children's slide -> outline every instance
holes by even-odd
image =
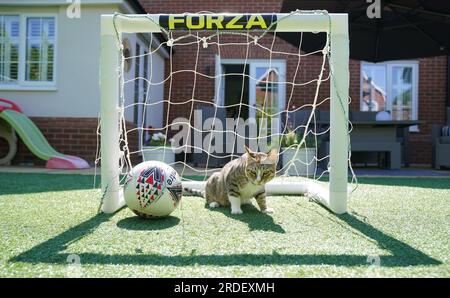
[[[11,107],[0,106],[0,118],[7,122],[15,131],[32,153],[41,159],[46,160],[46,168],[55,169],[83,169],[91,167],[84,159],[74,156],[61,154],[50,145],[36,125],[24,114],[23,114],[18,106],[7,100],[0,99],[1,102],[10,104]]]

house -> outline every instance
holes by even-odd
[[[100,111],[99,68],[100,50],[100,14],[119,12],[124,13],[146,13],[138,1],[124,0],[89,0],[77,1],[55,0],[0,0],[0,98],[8,99],[18,104],[26,115],[38,126],[53,147],[62,153],[80,156],[93,164],[96,156],[98,118]],[[151,72],[154,80],[160,80],[164,74],[164,60],[167,56],[167,51],[162,47],[149,59],[147,53],[158,46],[160,37],[147,34],[128,34],[123,37],[124,53],[132,58],[125,61],[125,81],[137,77],[148,78]],[[162,100],[163,85],[151,88],[150,94],[146,94],[147,85],[145,79],[137,79],[125,85],[125,94],[126,104],[142,101],[148,96],[148,102]],[[137,106],[126,111],[125,116],[130,127],[146,125],[162,126],[162,105],[153,105],[154,115],[147,114],[144,120],[142,110]],[[30,163],[39,165],[44,162],[33,156],[23,143],[19,140],[18,151],[12,164]],[[0,148],[3,153],[7,150],[4,143],[0,143]]]
[[[444,124],[446,110],[448,59],[446,55],[429,58],[422,58],[409,61],[392,61],[374,64],[355,60],[350,60],[350,94],[351,98],[350,109],[354,111],[366,111],[365,100],[371,98],[373,102],[377,102],[376,109],[381,110],[386,108],[391,111],[394,120],[411,119],[421,120],[425,123],[410,128],[409,158],[410,164],[431,164],[432,156],[431,126],[435,123]],[[206,11],[223,12],[271,13],[280,11],[283,0],[245,1],[240,0],[218,1],[153,0],[139,0],[148,13],[162,13],[167,12],[176,13]],[[245,72],[268,68],[269,60],[262,61],[258,58],[264,57],[257,51],[251,51],[247,57],[245,49],[229,46],[221,47],[220,60],[217,59],[217,51],[202,51],[196,68],[213,75],[220,73],[242,73],[244,69],[243,65],[246,60]],[[232,77],[228,77],[230,81],[219,85],[222,90],[215,91],[219,84],[199,78],[201,87],[196,90],[196,97],[203,100],[212,100],[218,94],[228,104],[233,104],[232,99],[228,100],[229,95],[236,91]],[[195,62],[194,56],[195,48],[183,47],[184,51],[179,50],[173,57],[173,69],[193,69]],[[286,75],[286,81],[292,81],[297,61],[294,59],[272,55],[272,68],[276,70],[286,69],[280,75]],[[303,64],[298,77],[299,81],[308,81],[320,66],[321,60],[319,56]],[[173,87],[179,98],[191,98],[193,77],[185,75],[183,84],[179,79]],[[291,100],[291,105],[298,107],[305,103],[305,98],[311,98],[314,88],[297,88]],[[253,95],[262,92],[256,83],[249,87],[245,81],[243,89],[244,98],[253,100],[258,97]],[[278,51],[296,52],[296,48],[277,37],[274,46]],[[290,89],[277,90],[279,104],[284,107],[288,102]],[[174,105],[168,118],[186,116],[186,111]],[[326,83],[321,90],[320,97],[324,98],[330,93]],[[367,89],[368,78],[371,82],[372,91],[370,96]],[[252,112],[243,108],[240,114],[246,116]],[[256,102],[245,102],[252,105]]]
[[[26,114],[32,118],[55,148],[65,153],[79,155],[92,162],[95,157],[99,108],[98,70],[99,58],[100,15],[104,13],[176,13],[206,11],[225,12],[271,13],[280,11],[283,0],[246,1],[240,0],[218,1],[164,0],[81,0],[81,18],[66,16],[70,5],[64,0],[11,1],[1,0],[0,24],[8,24],[9,35],[17,35],[18,62],[9,64],[8,73],[5,67],[0,68],[0,97],[13,100],[23,107]],[[295,58],[274,54],[270,63],[266,53],[254,49],[247,54],[244,47],[223,46],[219,56],[216,48],[203,49],[196,60],[196,43],[174,51],[171,64],[167,61],[168,50],[162,46],[150,60],[148,54],[150,39],[154,49],[161,40],[161,36],[144,34],[135,36],[124,36],[124,54],[132,58],[125,61],[125,80],[130,79],[125,86],[125,97],[130,107],[126,111],[126,120],[130,126],[162,128],[177,117],[189,117],[190,109],[182,105],[155,104],[143,120],[142,106],[134,103],[144,102],[144,97],[155,103],[169,98],[176,103],[192,98],[195,84],[194,98],[207,102],[229,105],[236,103],[236,98],[242,95],[245,104],[242,109],[226,109],[225,114],[244,117],[257,117],[255,110],[245,107],[261,105],[261,95],[270,90],[270,111],[285,109],[287,105],[299,107],[314,97],[314,86],[296,89],[292,94],[289,86],[268,86],[265,81],[276,78],[281,81],[292,81],[296,71],[297,62]],[[426,122],[410,129],[410,163],[431,165],[432,157],[431,126],[435,123],[444,123],[447,89],[448,57],[442,56],[406,61],[392,61],[374,64],[354,60],[350,60],[350,107],[352,111],[364,111],[369,109],[366,102],[377,103],[369,108],[373,110],[389,109],[394,119],[418,119]],[[138,78],[151,76],[153,82],[160,82],[169,76],[171,67],[173,71],[184,69],[195,69],[210,76],[229,74],[222,82],[200,76],[195,77],[194,73],[173,73],[173,84],[163,84],[151,85],[150,94],[145,94],[146,81]],[[310,58],[307,63],[303,63],[296,79],[303,82],[316,78],[317,70],[321,68],[321,56],[317,55]],[[281,52],[297,52],[298,48],[275,36],[274,47]],[[14,162],[36,161],[22,144]],[[38,46],[46,44],[47,51],[38,52],[28,45],[35,42]],[[329,83],[321,87],[320,98],[326,98],[329,93]],[[232,74],[245,73],[259,79],[259,83]],[[37,55],[39,67],[27,60],[28,54]],[[45,39],[40,35],[34,36],[34,29],[45,33]],[[260,42],[270,46],[272,40],[268,37]],[[207,111],[206,104],[194,106]],[[136,135],[135,143],[141,142]]]

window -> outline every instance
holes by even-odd
[[[54,85],[55,80],[54,76],[55,64],[56,26],[55,17],[47,16],[23,15],[0,15],[0,88],[23,87],[50,86]]]
[[[278,89],[279,85],[278,72],[276,68],[262,67],[256,67],[256,75],[257,80],[256,85],[256,104],[259,108],[264,109],[268,113],[274,113],[278,108]]]
[[[237,117],[238,113],[243,119],[260,119],[262,115],[259,109],[263,109],[270,114],[277,114],[284,110],[286,105],[285,100],[285,83],[286,64],[285,60],[279,59],[266,60],[264,59],[221,59],[216,55],[216,98],[215,100],[218,105],[223,105],[227,106],[227,117]],[[268,118],[268,122],[261,125],[264,127],[271,127],[272,119]],[[236,104],[242,102],[245,108],[240,108]],[[280,121],[277,129],[279,131],[282,127]],[[241,74],[245,74],[244,79]],[[275,127],[276,122],[273,122]],[[275,131],[270,133],[277,133]]]
[[[17,83],[18,79],[19,51],[19,17],[14,15],[8,16],[0,15],[0,84],[13,84]]]
[[[280,108],[278,100],[279,88],[279,77],[277,68],[270,68],[268,64],[267,66],[256,67],[256,107],[257,107],[269,115],[279,112]],[[261,113],[263,112],[257,111],[256,114],[257,124],[261,120],[263,121],[260,127],[271,127],[271,116],[266,116]]]
[[[360,107],[361,111],[390,111],[393,120],[417,120],[418,114],[418,63],[415,61],[392,61],[394,62],[374,63],[369,63],[363,62],[361,69],[361,94]]]
[[[33,17],[27,19],[26,65],[25,78],[26,81],[53,81],[54,45],[55,37],[54,22],[54,18],[39,18]]]

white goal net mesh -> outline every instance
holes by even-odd
[[[281,179],[326,181],[329,172],[330,124],[330,86],[333,82],[329,62],[331,48],[329,34],[321,33],[322,40],[314,50],[310,45],[304,47],[306,36],[309,41],[320,34],[298,32],[291,35],[297,35],[298,44],[287,43],[273,28],[279,20],[275,20],[268,27],[257,30],[171,30],[161,27],[162,35],[148,34],[147,38],[130,37],[124,33],[120,38],[120,108],[121,128],[120,145],[123,153],[121,163],[122,173],[126,173],[139,162],[150,160],[164,161],[175,168],[184,181],[204,181],[215,171],[219,170],[229,161],[243,154],[246,146],[254,151],[267,152],[274,147],[278,152],[277,179]],[[355,181],[349,158],[350,180]],[[292,13],[328,14],[325,12],[297,12]],[[348,104],[348,98],[341,98],[342,104]],[[203,20],[197,18],[196,25]]]

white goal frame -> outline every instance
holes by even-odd
[[[349,56],[348,14],[329,14],[311,13],[305,14],[301,13],[287,14],[271,14],[279,20],[274,31],[279,32],[325,32],[329,34],[331,43],[330,68],[331,73],[330,84],[330,152],[329,185],[328,189],[318,186],[317,188],[292,182],[280,182],[267,185],[267,192],[274,194],[307,194],[335,213],[342,214],[347,212],[347,191],[349,147],[348,124]],[[159,24],[160,14],[137,15],[118,15],[108,14],[101,16],[101,49],[100,72],[101,112],[101,175],[102,203],[101,210],[106,213],[113,213],[125,205],[119,180],[121,172],[119,161],[121,157],[119,139],[120,135],[119,76],[119,55],[120,51],[117,39],[123,33],[162,33]],[[198,14],[171,15],[174,16],[200,16]],[[213,14],[213,16],[229,15],[234,16],[243,14]]]

